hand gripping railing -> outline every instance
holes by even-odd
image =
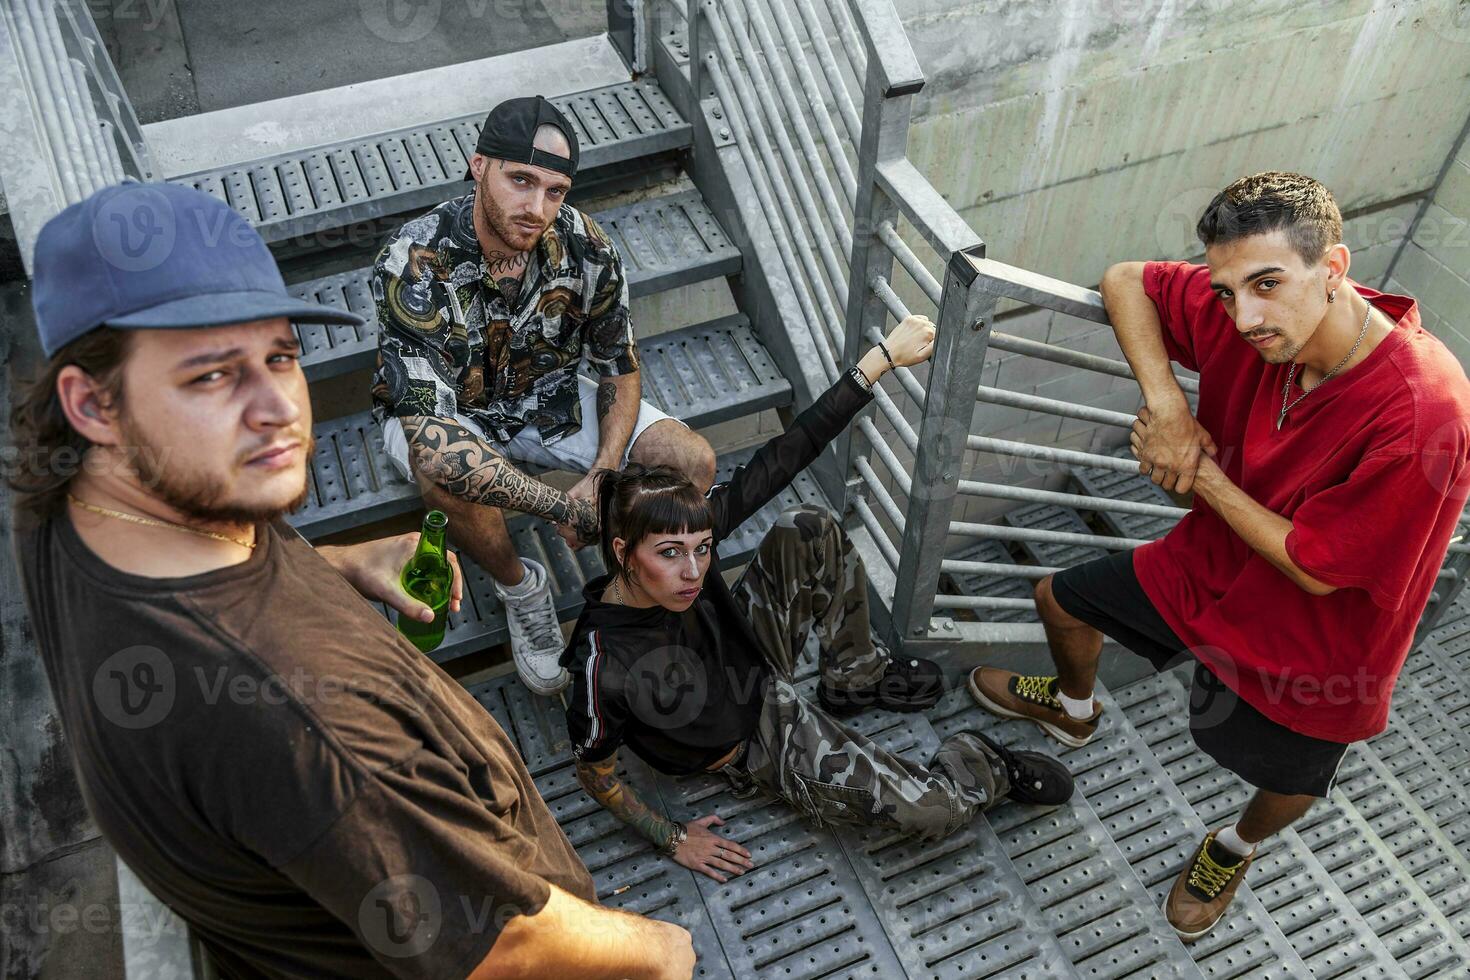
[[[898,370],[875,394],[877,413],[843,436],[834,447],[843,470],[852,475],[850,503],[897,582],[892,600],[894,641],[923,635],[934,608],[1006,609],[1029,607],[1029,599],[938,595],[942,573],[982,572],[1036,578],[1052,570],[1041,566],[946,559],[951,537],[1131,548],[1140,540],[954,520],[955,497],[962,495],[1025,503],[1043,502],[1150,517],[1177,518],[1179,508],[961,478],[965,453],[986,453],[1049,464],[1135,471],[1136,463],[1114,457],[970,432],[977,403],[1044,413],[1124,430],[1133,415],[979,383],[989,348],[1116,377],[1133,378],[1126,362],[1007,334],[992,325],[996,304],[1005,297],[1106,324],[1098,293],[988,261],[979,237],[906,158],[912,99],[924,80],[896,11],[888,0],[688,0],[690,67],[693,90],[718,97],[824,374],[830,382],[909,311],[899,291],[928,300],[939,329],[935,353],[923,368]],[[899,231],[903,226],[932,251],[929,264],[944,271],[942,284]]]

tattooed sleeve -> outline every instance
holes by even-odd
[[[454,421],[425,416],[409,416],[402,421],[416,469],[454,495],[479,503],[542,517],[554,523],[572,526],[583,541],[592,542],[598,538],[598,521],[595,506],[589,501],[571,499],[562,492],[525,474],[486,442]]]
[[[617,756],[615,752],[606,758],[595,762],[578,761],[576,768],[578,779],[585,790],[604,807],[651,842],[660,850],[667,847],[675,829],[673,822],[647,806],[632,789],[617,777]]]

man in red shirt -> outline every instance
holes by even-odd
[[[1211,200],[1197,226],[1207,264],[1126,262],[1109,268],[1100,287],[1116,333],[1145,397],[1130,440],[1142,472],[1168,491],[1195,494],[1191,511],[1163,539],[1056,573],[1039,582],[1035,597],[1059,676],[1023,676],[983,666],[970,675],[972,695],[996,714],[1031,719],[1063,743],[1079,747],[1094,735],[1101,710],[1092,695],[1104,633],[1161,668],[1194,660],[1191,732],[1200,748],[1257,789],[1236,822],[1206,835],[1169,894],[1165,912],[1182,939],[1203,937],[1227,909],[1258,843],[1304,815],[1314,799],[1329,794],[1348,745],[1385,729],[1392,690],[1453,534],[1470,486],[1470,381],[1448,348],[1422,328],[1416,302],[1352,282],[1339,209],[1323,184],[1302,175],[1270,171],[1237,180]],[[1200,373],[1197,415],[1192,415],[1169,361]]]

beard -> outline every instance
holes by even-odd
[[[489,181],[482,181],[477,197],[481,205],[481,215],[490,231],[498,237],[508,247],[518,252],[529,251],[537,246],[545,230],[544,224],[539,232],[530,234],[516,223],[516,218],[540,222],[540,217],[536,215],[511,216],[502,208],[489,191],[486,185]]]
[[[207,473],[178,472],[163,465],[174,448],[158,445],[125,412],[119,424],[127,446],[134,447],[133,462],[141,485],[157,498],[191,520],[242,525],[272,521],[300,507],[309,494],[309,481],[303,477],[301,490],[287,501],[244,501],[231,499],[231,482],[226,478]],[[314,458],[314,437],[308,432],[304,438],[305,460]]]

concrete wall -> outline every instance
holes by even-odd
[[[1449,163],[1440,183],[1392,270],[1387,288],[1415,296],[1419,301],[1425,326],[1443,340],[1465,365],[1470,365],[1470,142],[1462,142],[1456,155]]]
[[[1457,0],[1280,2],[1276,0],[1061,0],[1039,4],[994,0],[897,0],[928,85],[917,99],[908,155],[986,242],[989,257],[1073,282],[1094,285],[1109,264],[1129,258],[1199,258],[1193,225],[1212,194],[1236,177],[1268,168],[1314,174],[1332,189],[1348,219],[1344,237],[1354,254],[1353,276],[1380,286],[1470,114],[1470,5]],[[1458,351],[1469,352],[1470,242],[1452,220],[1470,213],[1470,171],[1461,159],[1401,260],[1397,280],[1438,315],[1459,317]],[[1012,355],[992,354],[982,383],[1131,413],[1139,406],[1139,389],[1131,382]],[[972,432],[1071,448],[1101,450],[1125,445],[1127,431],[981,404]],[[1039,310],[1010,310],[995,329],[1111,357],[1122,356],[1108,328]],[[971,452],[962,471],[974,479],[1063,489],[1067,477],[1055,466]],[[956,518],[986,521],[1013,505],[963,497]],[[933,305],[899,272],[899,292],[916,312],[933,313]],[[940,263],[908,228],[904,234],[937,273]]]

